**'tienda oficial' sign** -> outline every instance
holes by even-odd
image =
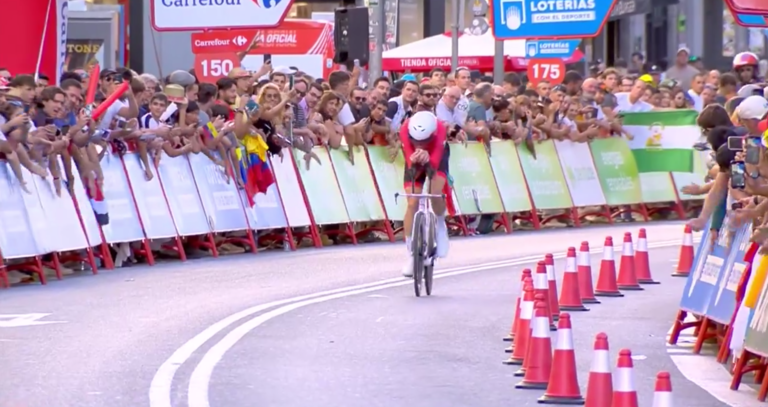
[[[220,29],[263,28],[276,27],[283,21],[293,3],[293,0],[150,0],[150,8],[152,27],[158,31],[187,31]]]

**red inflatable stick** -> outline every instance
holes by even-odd
[[[118,99],[129,89],[130,83],[129,81],[125,81],[110,95],[96,108],[92,111],[91,118],[94,120],[98,120],[101,115]]]
[[[99,85],[100,67],[98,64],[95,64],[92,69],[90,73],[86,96],[85,99],[85,105],[89,105],[93,103],[95,99],[95,95]]]

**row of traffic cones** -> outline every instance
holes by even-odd
[[[613,392],[607,353],[607,336],[600,334],[596,343],[596,368],[598,356],[604,358],[606,366],[600,367],[597,373],[608,374],[607,387],[599,375],[593,380],[591,375],[586,399],[581,396],[577,379],[570,314],[561,311],[589,311],[585,304],[599,304],[597,297],[622,297],[621,290],[643,290],[640,284],[658,284],[652,279],[649,267],[648,250],[646,231],[641,228],[638,238],[637,252],[633,249],[631,233],[625,233],[618,275],[616,271],[612,237],[606,238],[597,284],[593,287],[589,245],[583,241],[577,255],[575,247],[568,248],[561,292],[558,299],[553,255],[546,255],[544,261],[537,263],[536,272],[526,268],[522,274],[522,292],[517,301],[513,323],[506,340],[514,342],[507,350],[511,354],[504,364],[521,366],[514,376],[524,377],[516,388],[533,389],[547,389],[538,402],[544,404],[585,404],[594,407],[637,407],[636,394],[632,405],[632,397],[623,395],[631,386],[617,386],[617,391]],[[627,362],[631,372],[631,354],[627,351],[621,351],[618,368],[623,369]],[[550,330],[557,330],[556,346],[553,356]],[[660,407],[670,407],[672,404],[659,404]],[[618,404],[611,404],[615,396]],[[601,404],[599,400],[607,400],[607,404]]]
[[[532,322],[520,326],[530,325],[530,336],[520,336],[522,342],[516,345],[526,347],[525,357],[521,359],[522,367],[515,375],[522,375],[523,379],[515,387],[521,389],[536,389],[545,390],[544,395],[538,399],[538,404],[557,404],[586,405],[586,407],[638,407],[638,396],[634,384],[633,363],[630,349],[621,349],[617,363],[615,388],[610,367],[609,348],[607,334],[599,333],[595,340],[593,361],[589,376],[586,397],[582,397],[578,381],[570,315],[566,313],[561,313],[558,320],[555,348],[553,352],[549,329],[549,316],[547,312],[547,303],[542,295],[536,295]],[[673,407],[670,373],[661,371],[657,376],[653,407]],[[526,294],[529,300],[532,293],[531,283],[529,279]]]
[[[597,283],[593,288],[589,243],[582,242],[577,256],[575,247],[568,248],[564,273],[562,281],[563,286],[559,298],[555,275],[553,255],[548,254],[537,265],[535,274],[529,269],[523,270],[521,278],[523,291],[526,278],[531,278],[533,291],[532,302],[537,294],[545,297],[550,329],[554,331],[560,311],[589,311],[585,304],[599,304],[597,297],[624,297],[620,290],[643,290],[640,284],[658,284],[651,276],[648,253],[647,238],[645,229],[640,229],[638,237],[637,252],[633,249],[631,233],[625,233],[622,253],[617,276],[612,237],[606,237]],[[524,290],[517,300],[513,322],[505,341],[513,341],[517,332],[517,326],[521,318],[521,306]],[[509,346],[505,351],[512,354],[514,346]]]

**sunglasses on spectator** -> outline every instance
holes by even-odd
[[[558,92],[566,92],[566,89],[564,85],[557,85],[551,89],[551,91]]]
[[[423,92],[422,97],[429,98],[436,98],[438,96],[437,93],[424,93]]]
[[[355,98],[354,96],[354,100],[357,102],[364,102],[366,101],[366,97],[360,97],[356,96]]]

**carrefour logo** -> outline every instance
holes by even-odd
[[[241,0],[162,0],[162,5],[166,7],[172,7],[181,8],[194,7],[217,6],[237,6],[241,5]],[[255,2],[257,0],[252,0]]]
[[[240,6],[242,0],[162,0],[163,6],[168,7],[184,8],[193,7],[220,6]],[[257,6],[269,9],[278,5],[282,0],[250,0]]]
[[[260,1],[263,2],[264,7],[268,9],[269,9],[278,5],[283,0],[251,0],[258,6],[260,6]]]

